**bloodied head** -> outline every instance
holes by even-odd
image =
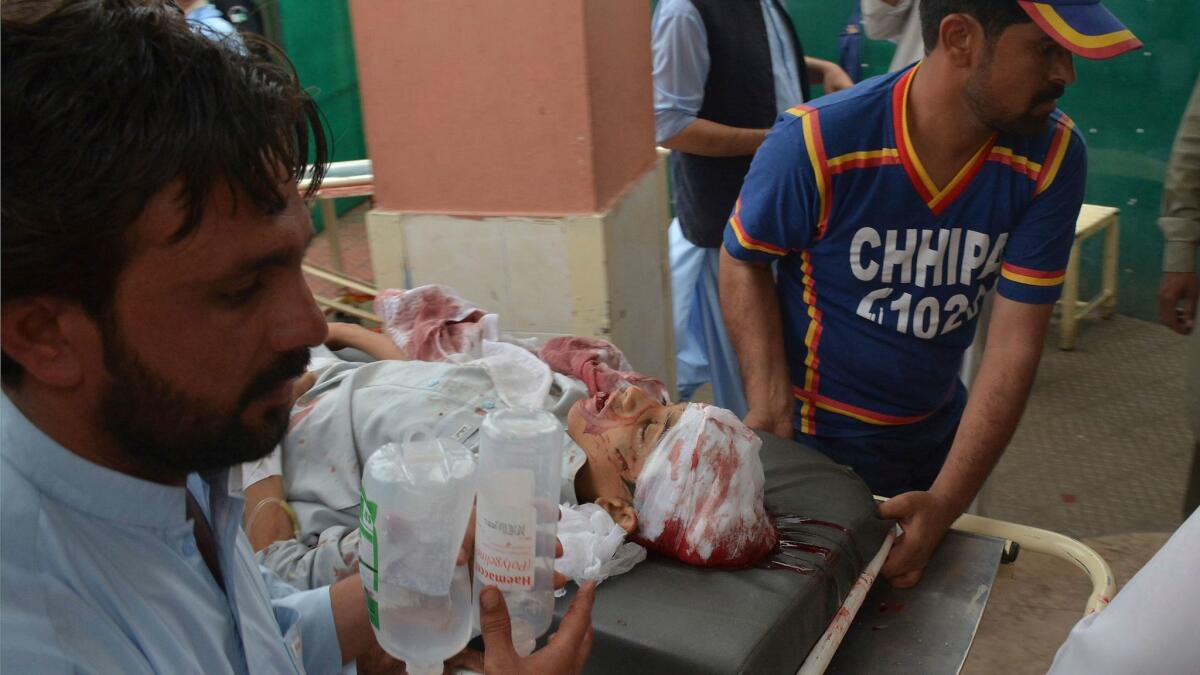
[[[664,405],[634,386],[611,396],[601,394],[576,404],[568,418],[568,431],[588,456],[588,462],[576,477],[576,491],[581,500],[593,501],[606,508],[617,522],[649,548],[691,564],[716,567],[737,567],[751,564],[773,549],[777,537],[763,507],[763,471],[759,455],[761,440],[728,410],[702,404]]]

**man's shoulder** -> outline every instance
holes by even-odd
[[[997,146],[1010,147],[1015,151],[1044,166],[1058,157],[1060,162],[1068,154],[1074,156],[1076,161],[1086,156],[1086,140],[1078,126],[1070,116],[1060,109],[1056,109],[1049,117],[1041,130],[1036,133],[1027,135],[1005,135],[998,139]]]
[[[794,128],[794,133],[804,133],[805,119],[809,120],[810,133],[819,134],[827,151],[833,146],[857,146],[882,140],[887,131],[890,118],[892,87],[899,74],[894,73],[867,79],[850,88],[790,108],[780,115],[779,125]]]

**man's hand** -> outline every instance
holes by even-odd
[[[502,593],[494,587],[483,588],[480,597],[480,622],[485,651],[481,656],[478,652],[466,651],[453,659],[454,663],[488,675],[516,675],[520,674],[575,675],[582,670],[592,646],[593,636],[591,616],[595,592],[595,583],[590,581],[581,585],[557,632],[550,636],[550,642],[546,647],[522,659],[516,652],[511,639],[511,622]]]
[[[881,504],[879,510],[882,518],[898,520],[904,532],[895,542],[881,571],[884,576],[894,588],[908,588],[916,585],[929,559],[948,528],[960,514],[945,500],[930,492],[909,492],[897,496]]]
[[[815,84],[821,84],[824,88],[824,93],[828,94],[853,86],[853,81],[845,71],[836,63],[806,55],[805,64],[811,81]]]
[[[854,83],[851,77],[841,67],[836,64],[830,63],[825,72],[823,84],[824,92],[827,94],[852,87]]]
[[[785,439],[792,439],[794,434],[792,407],[788,406],[783,412],[769,412],[755,409],[749,411],[743,421],[748,427],[770,433]]]
[[[1161,323],[1179,334],[1190,334],[1195,322],[1198,296],[1200,298],[1200,277],[1190,272],[1164,272],[1157,295]]]

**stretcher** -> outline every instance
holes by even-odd
[[[828,520],[847,529],[849,537],[828,526],[811,531],[840,556],[831,564],[819,553],[797,552],[778,565],[770,561],[760,568],[741,571],[698,570],[655,555],[625,575],[608,580],[598,590],[593,614],[594,644],[585,673],[769,673],[813,675],[821,673],[957,673],[964,663],[1001,561],[1013,558],[1017,549],[1044,552],[1073,561],[1091,577],[1094,587],[1085,612],[1101,610],[1115,590],[1111,572],[1102,559],[1084,545],[1057,534],[970,515],[961,517],[938,549],[916,589],[895,590],[875,579],[896,535],[895,527],[875,517],[874,503],[854,474],[800,444],[764,435],[763,462],[767,477],[767,509],[805,510],[809,520]],[[788,569],[787,565],[814,567],[818,573],[806,577]],[[573,593],[557,602],[555,615],[561,617]]]

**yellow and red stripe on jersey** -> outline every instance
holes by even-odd
[[[830,173],[836,175],[852,170],[899,164],[899,154],[896,148],[884,148],[876,150],[850,152],[829,159],[827,163]]]
[[[804,389],[815,394],[819,389],[820,378],[818,350],[822,332],[822,312],[817,306],[817,297],[815,283],[812,274],[812,264],[809,251],[804,249],[801,253],[801,265],[803,292],[802,297],[809,319],[809,323],[804,340],[806,351]],[[801,400],[800,429],[802,433],[815,434],[815,406],[807,400]]]
[[[740,245],[745,249],[757,251],[777,256],[787,255],[788,250],[773,244],[756,239],[749,235],[741,221],[740,216],[741,198],[736,199],[734,211],[729,222]]]
[[[819,240],[826,234],[832,198],[832,188],[831,173],[828,166],[824,143],[820,128],[819,112],[810,106],[800,105],[789,109],[789,112],[795,111],[800,116],[806,148],[812,167],[818,194],[818,219],[813,237],[814,241]]]
[[[1042,169],[1042,165],[1023,156],[1015,154],[1010,147],[994,146],[986,160],[1002,164],[1018,173],[1026,176],[1036,182]]]
[[[1066,269],[1054,271],[1043,271],[1019,266],[1006,262],[1002,265],[1001,272],[1002,276],[1012,281],[1024,284],[1038,286],[1055,286],[1064,282]]]
[[[936,215],[940,215],[967,187],[983,167],[998,137],[995,133],[977,150],[971,158],[945,186],[939,190],[928,174],[916,153],[909,131],[907,112],[908,95],[914,78],[920,67],[920,62],[898,80],[893,90],[892,103],[893,126],[900,161],[916,190],[931,211]]]
[[[793,396],[804,405],[808,404],[825,411],[846,416],[868,424],[879,426],[894,426],[910,424],[922,421],[934,414],[937,410],[925,414],[913,416],[898,416],[881,413],[826,397],[793,385]]]
[[[1061,166],[1070,142],[1070,138],[1074,123],[1066,114],[1062,114],[1057,120],[1057,127],[1044,161],[1043,169],[1040,173],[1037,186],[1035,191],[1035,195],[1041,194],[1049,187],[1056,177]]]

